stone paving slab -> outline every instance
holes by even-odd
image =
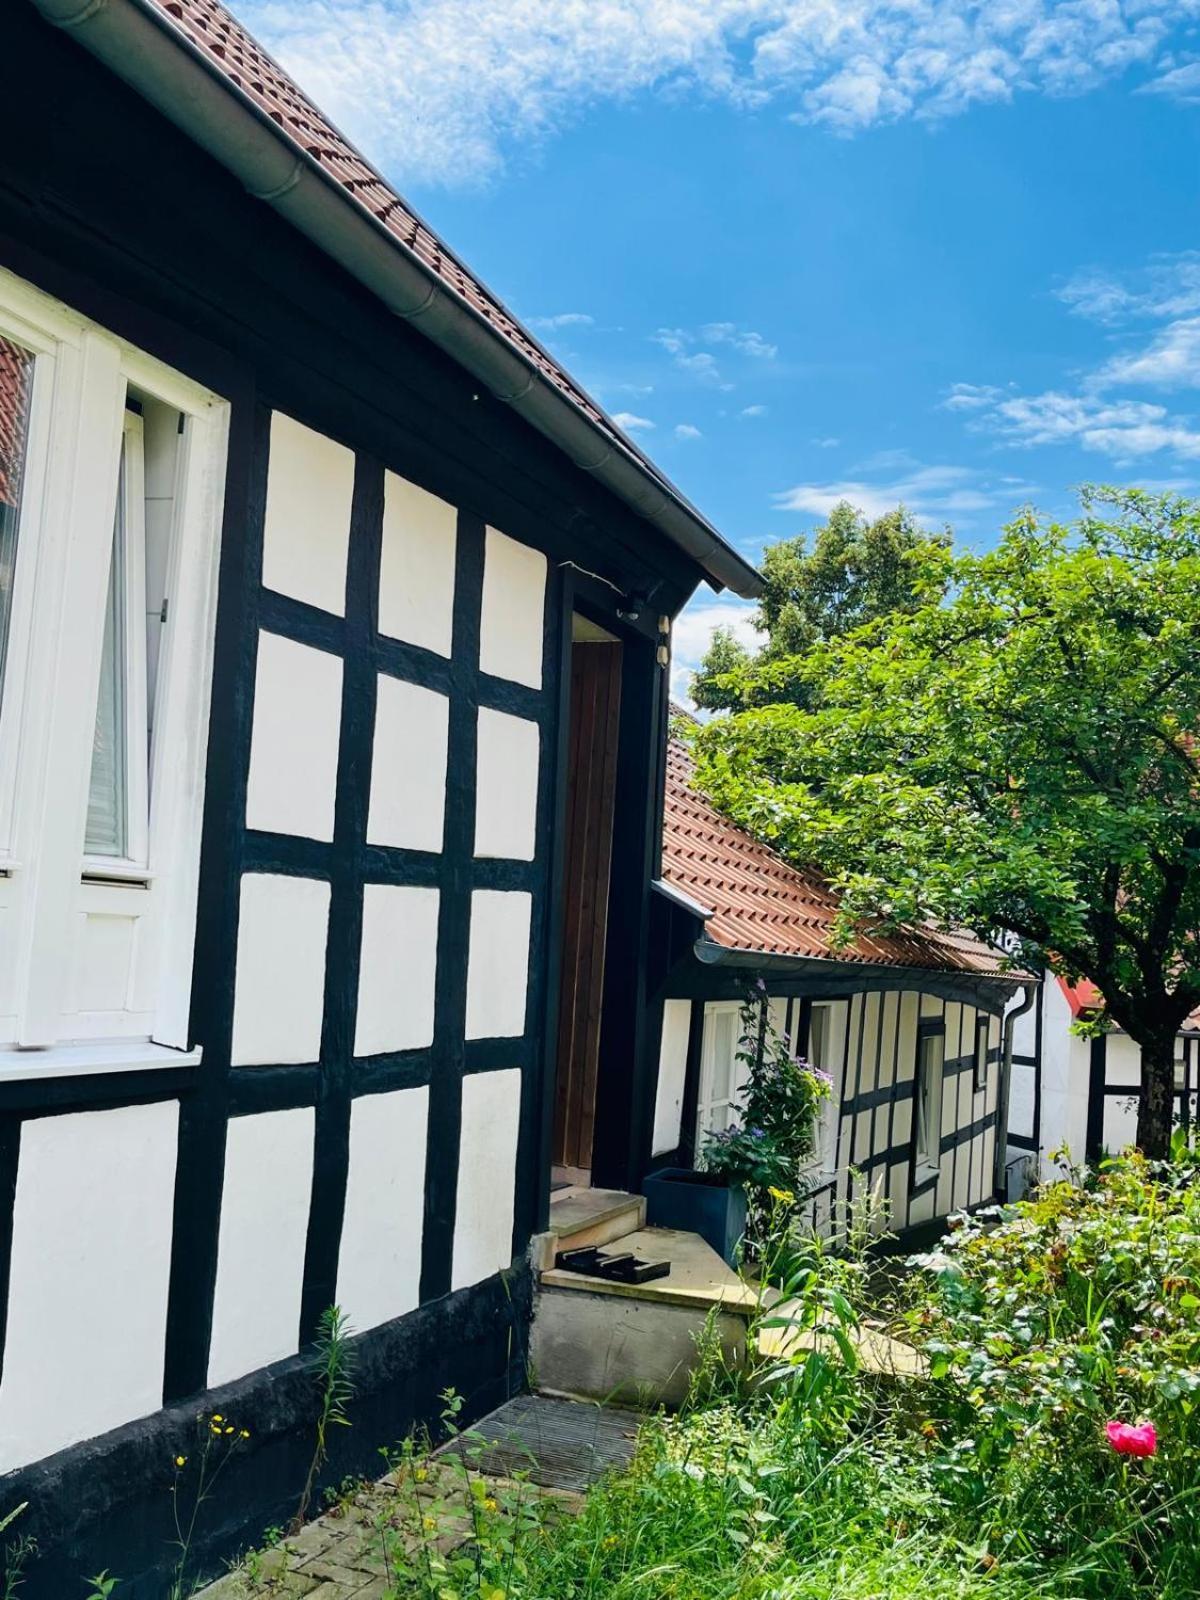
[[[478,1516],[494,1519],[527,1514],[534,1504],[542,1521],[576,1513],[583,1503],[583,1491],[605,1471],[627,1464],[633,1453],[637,1419],[630,1413],[555,1398],[522,1396],[428,1458],[408,1457],[377,1482],[350,1486],[327,1513],[268,1549],[251,1553],[242,1565],[202,1591],[196,1600],[386,1600],[391,1593],[385,1549],[410,1553],[424,1545],[440,1556],[450,1556],[473,1537]]]

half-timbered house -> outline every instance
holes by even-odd
[[[1015,1020],[1008,1142],[1014,1187],[1020,1188],[1036,1177],[1060,1177],[1065,1167],[1094,1162],[1135,1145],[1141,1077],[1140,1047],[1120,1028],[1111,1024],[1087,1037],[1074,1030],[1079,1022],[1097,1014],[1102,1004],[1101,992],[1087,980],[1073,984],[1047,972],[1035,1007]],[[1177,1033],[1175,1051],[1175,1124],[1189,1130],[1195,1127],[1200,1109],[1200,1013],[1193,1013]]]
[[[846,1224],[848,1202],[872,1199],[872,1221],[899,1234],[993,1199],[997,1191],[997,1128],[1003,1099],[1006,1007],[1031,980],[1006,970],[1001,955],[970,936],[919,929],[900,933],[860,932],[848,947],[832,944],[837,897],[817,873],[799,870],[723,816],[695,789],[687,745],[672,739],[668,754],[662,870],[656,907],[658,964],[652,974],[660,1047],[650,1166],[690,1166],[702,1155],[706,1137],[736,1122],[746,1066],[738,1057],[743,1003],[764,1004],[792,1049],[832,1078],[807,1184],[811,1221],[821,1232],[836,1233]]]
[[[192,1457],[196,1415],[217,1412],[248,1432],[197,1525],[193,1554],[203,1565],[290,1516],[312,1446],[315,1393],[307,1353],[326,1308],[341,1306],[357,1338],[356,1395],[332,1470],[364,1469],[457,1388],[473,1416],[522,1385],[531,1293],[526,1243],[546,1219],[552,1162],[580,1164],[580,1130],[553,1116],[555,1056],[591,1083],[586,1165],[599,1182],[631,1188],[646,1166],[656,1054],[647,1050],[647,955],[659,845],[669,625],[700,580],[752,596],[757,576],[334,128],[216,0],[10,0],[0,18],[0,651],[0,1512],[22,1501],[40,1552],[26,1575],[29,1600],[76,1593],[80,1572],[109,1568],[130,1600],[159,1600],[170,1555],[172,1460]]]

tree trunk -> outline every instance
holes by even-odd
[[[1141,1082],[1137,1126],[1137,1145],[1148,1159],[1161,1160],[1169,1156],[1173,1122],[1175,1075],[1175,1032],[1155,1030],[1140,1042],[1141,1056]]]

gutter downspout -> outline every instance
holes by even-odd
[[[997,1122],[994,1153],[994,1188],[997,1194],[1003,1196],[1006,1192],[1009,1110],[1014,1032],[1017,1018],[1030,1012],[1038,993],[1038,984],[1028,983],[1024,986],[1022,1000],[1005,1014],[1000,1078],[997,1101]]]
[[[249,194],[269,205],[400,316],[408,320],[510,406],[703,568],[712,583],[750,599],[761,594],[761,577],[631,445],[608,437],[574,400],[539,371],[468,302],[355,199],[148,0],[32,0],[42,16],[71,35],[243,183]]]

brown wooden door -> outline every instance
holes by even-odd
[[[615,642],[578,642],[572,656],[564,881],[563,949],[558,1027],[554,1165],[590,1172],[597,1085],[613,823],[621,676],[621,645]]]

